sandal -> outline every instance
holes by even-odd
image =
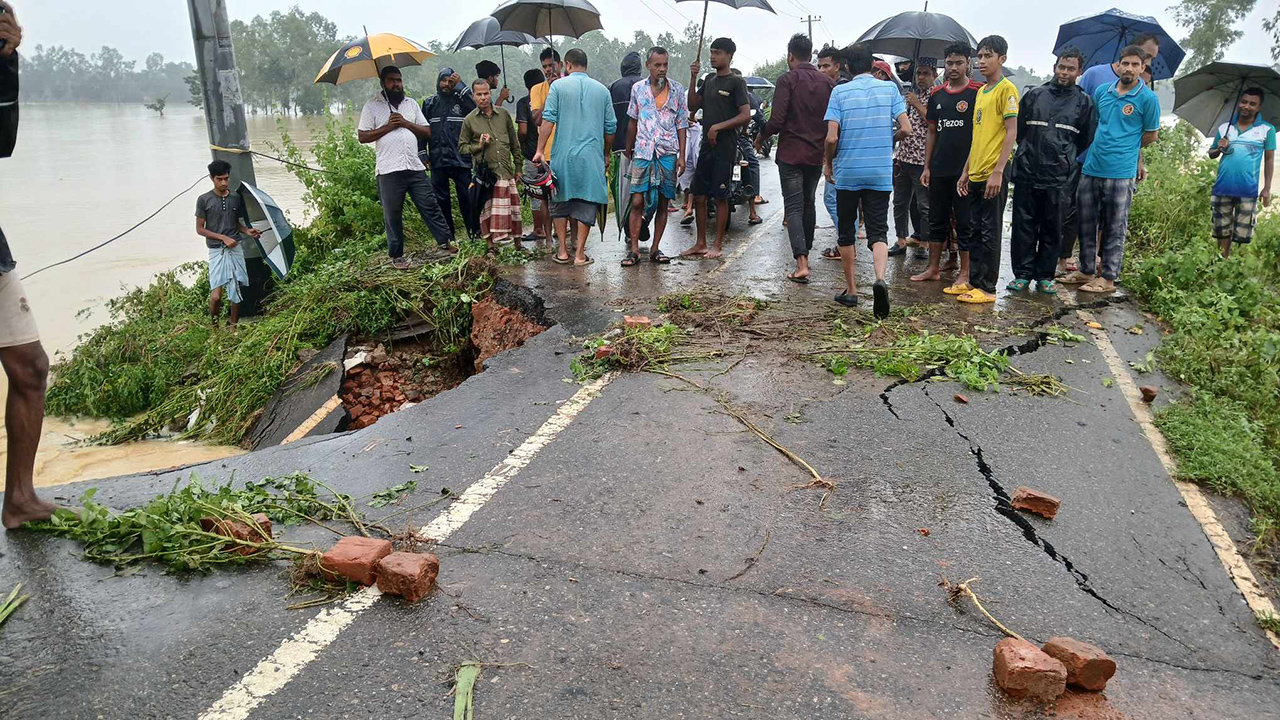
[[[584,267],[589,265],[593,263],[594,259],[589,256],[585,256],[585,260],[581,262],[574,260],[572,264],[576,267]]]
[[[1022,292],[1028,290],[1030,284],[1030,280],[1018,278],[1008,283],[1006,287],[1007,290],[1018,292]]]
[[[846,307],[857,307],[859,299],[857,295],[843,292],[834,298],[836,302]]]
[[[968,283],[958,282],[942,289],[945,294],[958,296],[967,294],[974,289]]]
[[[887,251],[888,256],[893,257],[904,255],[907,250],[907,245],[894,242],[896,243],[888,249],[888,253]]]
[[[761,218],[757,217],[758,218],[753,218],[748,220],[748,225],[760,225],[765,221]]]
[[[1060,283],[1071,285],[1081,285],[1093,282],[1094,276],[1085,274],[1077,270],[1069,273],[1060,279]]]
[[[788,274],[787,279],[793,282],[800,284],[808,284],[810,281],[808,276],[797,276],[793,274]]]
[[[1091,293],[1110,293],[1114,291],[1114,287],[1108,287],[1105,281],[1099,278],[1095,279],[1079,287],[1077,291]]]
[[[554,255],[552,259],[555,263],[563,265],[567,265],[572,263],[573,261],[572,257],[566,257],[562,258],[558,255]]]
[[[637,253],[628,251],[624,260],[620,262],[622,267],[631,267],[637,265],[639,262],[639,256]]]
[[[840,250],[836,246],[831,248],[828,248],[822,251],[821,255],[824,259],[833,260],[840,260],[841,258]]]
[[[1049,280],[1041,280],[1037,281],[1037,288],[1039,293],[1052,295],[1057,294],[1058,290],[1057,282],[1051,279]]]
[[[659,250],[656,250],[650,253],[649,258],[650,262],[661,264],[668,264],[671,262],[671,258],[667,256]]]

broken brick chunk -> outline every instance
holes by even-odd
[[[251,516],[261,529],[254,528],[242,521],[207,516],[202,518],[200,522],[202,530],[238,540],[257,543],[268,542],[272,537],[270,520],[264,513],[258,513]],[[241,555],[250,555],[260,551],[258,549],[237,543],[228,549]]]
[[[1004,638],[996,645],[994,651],[993,672],[997,685],[1014,699],[1027,697],[1044,701],[1053,701],[1065,691],[1067,671],[1063,663],[1043,651],[1028,641],[1014,638]]]
[[[1094,645],[1068,637],[1052,637],[1043,646],[1043,651],[1063,664],[1067,671],[1067,684],[1096,692],[1104,690],[1109,680],[1116,672],[1117,665],[1102,649]]]
[[[1158,389],[1152,386],[1142,386],[1139,388],[1144,402],[1150,404],[1155,400],[1158,394]]]
[[[384,557],[378,562],[377,573],[377,585],[379,590],[387,594],[400,595],[408,602],[416,602],[429,593],[433,586],[439,570],[439,561],[433,554],[394,552]]]
[[[1061,503],[1059,499],[1042,492],[1023,486],[1018,486],[1012,497],[1011,504],[1014,509],[1028,511],[1042,516],[1050,520],[1054,519]]]
[[[386,540],[355,536],[343,538],[323,554],[320,562],[322,569],[333,575],[343,577],[362,585],[372,585],[375,581],[375,572],[378,561],[392,553],[392,544]]]
[[[645,329],[650,328],[652,324],[650,319],[645,316],[624,316],[624,326],[629,329]]]

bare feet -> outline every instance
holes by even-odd
[[[707,259],[716,259],[722,257],[723,253],[720,249],[713,248],[706,251],[703,256]]]
[[[939,270],[927,270],[912,276],[909,279],[916,282],[927,281],[936,281],[941,280],[941,275]]]
[[[679,257],[701,257],[707,255],[707,249],[706,245],[700,244],[696,244],[681,252]]]
[[[10,499],[6,494],[6,501],[0,523],[6,529],[15,529],[25,522],[32,521],[45,520],[52,516],[58,507],[33,495],[28,499]]]

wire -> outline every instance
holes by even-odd
[[[640,3],[654,15],[660,19],[674,31],[678,33],[683,31],[681,29],[677,28],[662,15],[655,10],[644,0],[640,0]]]
[[[22,277],[24,281],[46,270],[69,263],[101,248],[123,237],[153,218],[180,197],[194,188],[207,177],[203,174],[188,187],[171,198],[151,214],[127,230],[108,240],[69,258],[40,268]]]
[[[247,153],[257,156],[276,161],[287,165],[304,169],[313,172],[325,174],[334,174],[334,171],[325,170],[308,166],[304,164],[294,162],[281,158],[256,151],[251,150]]]

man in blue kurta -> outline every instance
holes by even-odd
[[[556,138],[549,162],[556,179],[556,192],[552,199],[551,213],[559,248],[554,259],[557,263],[584,266],[594,261],[585,254],[586,241],[601,206],[608,203],[606,169],[617,124],[608,88],[587,76],[588,59],[583,51],[575,48],[564,54],[564,65],[567,75],[551,85],[543,111],[538,150],[532,162],[540,164],[545,161],[547,140],[553,131]],[[569,220],[576,221],[576,246],[571,258],[567,243]]]

